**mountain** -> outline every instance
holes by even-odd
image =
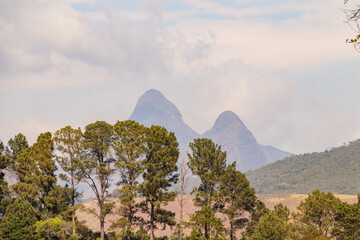
[[[261,145],[258,144],[255,138],[252,133],[248,130],[244,124],[236,114],[230,111],[226,111],[221,113],[215,122],[214,126],[208,131],[204,133],[201,137],[206,138],[210,138],[216,143],[222,146],[222,149],[227,151],[228,164],[234,161],[238,162],[237,163],[237,169],[244,171],[256,169],[267,164],[267,159],[262,149]]]
[[[196,138],[200,136],[187,125],[184,122],[181,114],[175,105],[165,98],[161,92],[155,89],[151,89],[146,92],[142,95],[138,101],[134,110],[129,119],[134,120],[148,127],[152,125],[159,125],[164,127],[168,130],[174,132],[177,138],[180,145],[184,145]]]
[[[235,161],[237,162],[237,168],[242,171],[252,170],[291,155],[291,153],[285,152],[271,146],[263,146],[257,143],[255,138],[236,114],[230,111],[223,112],[217,119],[212,129],[200,135],[193,130],[183,121],[181,113],[176,106],[167,99],[164,96],[159,90],[151,89],[144,93],[139,99],[132,114],[129,119],[142,123],[146,126],[157,125],[163,126],[170,131],[174,132],[178,140],[182,159],[186,157],[186,152],[190,151],[188,144],[196,138],[202,137],[211,139],[216,143],[222,146],[222,149],[227,151],[228,163]]]
[[[331,192],[341,194],[358,194],[360,191],[360,139],[349,144],[321,152],[311,153],[307,154],[295,155],[265,166],[256,170],[247,172],[246,176],[257,193],[269,193],[273,194],[280,193],[288,193],[307,194],[316,189],[327,192]]]
[[[283,151],[272,146],[266,146],[260,145],[264,153],[266,158],[267,158],[267,163],[269,164],[285,158],[290,156],[293,155],[293,154],[289,152]]]

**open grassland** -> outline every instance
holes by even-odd
[[[291,211],[295,211],[300,202],[304,200],[308,195],[304,194],[258,194],[257,196],[259,200],[263,201],[268,208],[273,209],[275,205],[281,203],[288,207]],[[94,231],[99,231],[99,220],[94,216],[83,210],[78,210],[76,215],[80,221],[85,221],[87,226]],[[184,221],[189,221],[189,216],[200,208],[193,206],[193,196],[188,195],[184,196],[186,202],[184,208]],[[177,222],[179,222],[180,207],[178,201],[174,200],[176,201],[171,202],[166,206],[163,207],[176,213],[175,217]],[[353,195],[334,195],[341,200],[350,203],[357,203],[357,196]],[[170,236],[174,229],[167,228],[163,230],[160,226],[155,234],[158,236]],[[116,214],[111,214],[106,218],[105,229],[108,232],[111,225],[111,222],[119,218]],[[84,204],[84,208],[92,208],[97,209],[96,201],[91,201]],[[190,229],[185,230],[185,234],[190,234]],[[119,201],[115,198],[111,198],[110,201]],[[141,216],[145,218],[145,214],[138,214]],[[224,217],[221,213],[218,217]]]

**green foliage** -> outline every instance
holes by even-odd
[[[126,229],[127,235],[127,239],[130,239],[132,229],[143,222],[142,217],[135,216],[139,209],[135,203],[135,199],[138,194],[138,184],[139,186],[138,178],[144,172],[145,156],[145,147],[146,127],[134,121],[129,120],[121,122],[119,120],[114,126],[114,130],[113,147],[116,157],[115,165],[120,174],[121,179],[118,185],[122,187],[118,190],[120,194],[120,206],[117,210],[117,214],[122,217],[117,221],[113,223],[112,228],[117,228]]]
[[[55,174],[56,168],[55,163],[53,160],[53,142],[51,133],[47,132],[48,133],[42,133],[38,138],[36,143],[32,146],[22,151],[18,158],[15,166],[18,178],[18,183],[14,184],[12,187],[14,191],[18,196],[27,200],[38,210],[38,213],[42,215],[42,218],[47,218],[59,213],[61,212],[60,200],[57,195],[56,184],[57,179]]]
[[[8,142],[9,148],[10,146],[11,153],[9,154],[15,163],[16,162],[18,155],[24,150],[29,147],[28,143],[25,136],[21,133],[19,133],[19,134],[9,140]]]
[[[26,239],[30,240],[34,239],[38,239],[34,231],[35,230],[34,225],[37,220],[34,208],[29,202],[21,198],[17,198],[12,204],[7,207],[6,212],[0,223],[0,238],[4,240],[21,240]]]
[[[3,170],[10,165],[11,162],[8,156],[3,155],[4,149],[3,141],[2,143],[0,140],[0,201],[1,205],[0,210],[0,220],[3,215],[5,211],[4,205],[2,202],[3,199],[9,197],[10,197],[10,191],[7,183],[4,178],[5,176],[4,172],[1,170]]]
[[[275,211],[269,211],[260,219],[259,223],[255,229],[255,233],[251,236],[250,240],[263,240],[267,239],[272,240],[281,240],[290,239],[289,236],[290,233],[288,223],[283,218],[278,216]]]
[[[337,239],[341,240],[352,239],[358,239],[360,235],[360,206],[358,203],[354,204],[349,204],[345,202],[342,202],[338,207],[337,209],[334,227],[332,231],[331,235]]]
[[[262,201],[258,200],[256,200],[255,205],[256,206],[252,209],[251,214],[250,220],[247,225],[246,229],[246,233],[242,235],[244,236],[245,235],[250,237],[251,236],[255,233],[255,229],[259,223],[260,219],[266,214],[269,212],[269,208],[268,210],[265,205]]]
[[[360,184],[355,180],[360,176],[360,147],[360,139],[349,144],[319,153],[304,154],[293,156],[266,166],[256,170],[247,172],[246,176],[250,182],[251,186],[255,188],[256,193],[270,193],[272,194],[287,193],[310,194],[314,188],[322,191],[343,194],[358,194],[360,191]]]
[[[145,198],[145,200],[142,204],[142,211],[147,213],[149,216],[148,226],[150,230],[151,237],[154,238],[154,230],[156,227],[156,223],[160,223],[164,228],[168,225],[173,226],[175,225],[174,215],[172,212],[161,209],[159,204],[166,204],[170,201],[174,200],[175,196],[175,192],[168,192],[169,187],[177,182],[178,178],[176,163],[179,156],[178,144],[175,135],[171,132],[169,133],[165,128],[158,126],[151,126],[146,133],[146,146],[145,151],[146,155],[146,159],[144,167],[143,181],[139,186],[139,194]]]
[[[300,235],[305,235],[313,234],[323,236],[331,237],[331,232],[334,228],[336,223],[336,219],[338,208],[341,206],[342,202],[331,193],[326,193],[315,190],[303,201],[302,201],[298,207],[298,212],[294,214],[294,218]]]
[[[196,175],[200,177],[201,182],[199,187],[194,189],[193,192],[197,192],[194,200],[195,206],[211,206],[214,199],[218,197],[218,191],[217,187],[219,186],[220,178],[224,173],[226,165],[226,152],[221,152],[221,146],[214,143],[209,139],[194,139],[194,142],[189,144],[190,149],[192,150],[192,154],[188,154],[189,161],[188,165],[194,175]]]
[[[39,236],[39,240],[45,240],[49,239],[56,240],[64,240],[69,239],[72,232],[72,228],[71,224],[64,221],[60,218],[58,217],[54,217],[56,218],[51,218],[43,221],[43,220],[36,222],[34,226],[35,226],[35,231],[38,235]]]
[[[290,213],[289,209],[282,205],[275,206],[275,211],[268,211],[260,220],[257,226],[256,226],[254,234],[250,238],[250,240],[266,240],[264,239],[273,240],[282,240],[291,239],[290,229],[290,225],[288,221]]]
[[[236,166],[234,162],[233,164],[227,166],[224,174],[221,178],[220,186],[220,190],[223,203],[223,207],[221,210],[227,217],[229,221],[229,226],[226,230],[231,240],[234,239],[236,231],[245,227],[249,219],[244,216],[245,212],[251,213],[255,208],[256,198],[254,189],[249,187],[249,183],[244,174],[236,170]]]
[[[215,214],[212,208],[208,206],[203,206],[201,209],[191,216],[190,221],[187,225],[192,228],[191,236],[184,238],[187,239],[222,239],[226,239],[224,232],[224,227],[221,219],[215,216]]]
[[[108,195],[108,190],[110,186],[110,178],[114,171],[112,166],[113,160],[111,157],[111,147],[113,132],[112,126],[104,121],[99,121],[89,124],[85,127],[84,140],[84,147],[87,155],[83,162],[81,179],[86,182],[91,188],[95,194],[100,210],[100,214],[94,209],[88,209],[88,212],[93,214],[100,220],[101,239],[105,238],[104,229],[105,217],[111,212],[114,206],[114,203],[106,202]]]
[[[225,174],[226,163],[226,152],[222,152],[220,146],[214,143],[210,139],[201,139],[194,139],[194,142],[189,144],[190,149],[192,150],[192,154],[188,154],[189,162],[188,160],[188,165],[193,174],[199,176],[201,182],[199,187],[192,190],[197,193],[194,199],[194,205],[204,207],[199,211],[192,215],[193,228],[198,224],[194,221],[200,220],[204,214],[210,214],[208,209],[216,210],[220,205],[220,195],[219,188],[222,176]],[[209,223],[205,221],[203,224],[198,223],[203,229],[203,236],[207,239],[211,236]],[[223,190],[225,194],[232,190],[226,189],[230,191]],[[231,216],[231,210],[228,209],[228,212]],[[231,181],[229,174],[227,180]],[[192,230],[198,232],[197,228]],[[223,186],[225,190],[226,183]]]
[[[75,216],[75,212],[77,208],[75,205],[75,200],[80,197],[80,193],[76,191],[76,186],[80,183],[82,175],[82,161],[84,157],[84,153],[83,142],[84,140],[82,132],[80,128],[76,129],[71,128],[70,126],[67,126],[55,132],[53,139],[57,150],[62,154],[57,156],[56,155],[56,160],[61,167],[65,174],[60,174],[59,176],[62,180],[67,182],[71,187],[70,191],[69,196],[71,203],[71,207],[73,227],[73,233],[75,234],[76,229]]]

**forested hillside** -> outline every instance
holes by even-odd
[[[310,193],[314,189],[319,189],[322,191],[343,194],[358,194],[360,191],[360,139],[348,144],[318,153],[295,155],[253,171],[246,172],[246,175],[250,182],[252,187],[254,187],[257,193]]]

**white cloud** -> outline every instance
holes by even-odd
[[[140,95],[149,88],[157,88],[165,93],[180,109],[186,122],[197,131],[202,132],[209,129],[220,112],[231,109],[239,115],[261,143],[275,145],[295,152],[315,149],[355,137],[350,129],[357,129],[356,120],[350,122],[344,127],[340,124],[347,118],[355,119],[354,113],[346,111],[340,106],[329,110],[331,105],[327,99],[320,101],[315,97],[310,98],[305,92],[299,97],[299,83],[291,79],[294,74],[314,71],[319,66],[357,57],[352,48],[344,43],[345,38],[352,33],[342,21],[343,17],[337,1],[333,0],[324,5],[324,1],[289,1],[285,3],[277,2],[262,7],[252,6],[245,8],[227,7],[217,3],[201,0],[183,2],[189,9],[164,12],[162,1],[145,1],[137,10],[120,10],[100,2],[101,12],[82,13],[74,10],[70,5],[76,1],[96,5],[95,1],[78,0],[54,1],[6,1],[0,10],[0,91],[17,93],[18,101],[25,101],[17,90],[32,92],[54,89],[66,95],[68,90],[79,89],[79,99],[90,99],[73,105],[81,106],[88,119],[80,119],[81,123],[100,119],[121,120],[127,118]],[[59,120],[54,127],[49,116],[35,117],[27,114],[27,120],[14,122],[12,117],[6,118],[1,114],[3,128],[0,132],[8,132],[10,127],[23,126],[27,133],[35,136],[46,128],[62,127],[78,108],[70,106],[68,112],[59,112]],[[266,16],[291,11],[301,11],[297,18],[274,21]],[[228,17],[223,20],[204,16],[213,14]],[[11,103],[9,98],[2,97],[2,101]],[[309,98],[304,104],[300,98]]]

